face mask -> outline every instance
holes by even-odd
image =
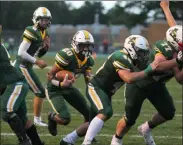
[[[78,46],[80,54],[84,55],[86,57],[90,57],[88,56],[92,55],[92,49],[93,45],[89,44],[79,44]]]
[[[50,18],[40,18],[39,23],[39,27],[43,29],[45,29],[49,27],[51,23],[50,20]]]
[[[141,69],[145,69],[147,66],[149,55],[149,51],[147,51],[139,50],[137,53],[137,60],[136,58],[135,62],[138,68],[139,67]]]

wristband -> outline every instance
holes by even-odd
[[[60,82],[58,80],[52,79],[51,82],[53,85],[59,87],[60,86]]]

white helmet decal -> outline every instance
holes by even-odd
[[[138,54],[137,54],[139,50],[145,51],[149,51],[149,44],[146,38],[143,37],[139,35],[132,35],[128,37],[125,39],[124,48],[125,46],[125,48],[128,52],[131,58],[131,59],[135,60],[138,59]]]
[[[45,7],[40,7],[36,9],[33,14],[33,19],[32,20],[34,24],[37,24],[38,22],[38,18],[44,18],[42,17],[49,18],[51,19],[52,17],[50,11]]]
[[[85,30],[81,30],[77,32],[76,33],[73,37],[71,44],[77,54],[78,53],[80,52],[79,47],[78,45],[81,44],[85,44],[92,45],[93,47],[94,43],[94,39],[91,33]]]
[[[182,33],[182,26],[181,25],[178,25],[171,27],[167,30],[166,35],[166,40],[176,49],[174,50],[178,50],[179,44],[180,42],[182,45],[183,40],[182,42],[182,36],[183,38]]]

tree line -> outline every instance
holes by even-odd
[[[0,1],[0,22],[3,26],[4,29],[15,30],[20,29],[24,29],[28,25],[32,25],[32,18],[34,10],[38,7],[42,6],[46,7],[51,11],[52,17],[52,24],[69,24],[73,25],[82,24],[94,24],[94,19],[95,13],[99,13],[99,23],[108,25],[115,24],[121,24],[125,25],[130,28],[138,24],[147,25],[149,21],[147,20],[152,20],[164,17],[164,15],[160,7],[160,1],[125,1],[122,6],[120,2],[116,2],[116,5],[105,13],[104,12],[104,7],[101,2],[85,1],[83,5],[79,8],[74,8],[73,5],[67,3],[63,1],[5,1]],[[179,1],[170,2],[170,8],[172,13],[176,20],[182,20],[182,8],[183,2]]]

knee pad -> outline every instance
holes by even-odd
[[[170,112],[168,112],[160,116],[164,116],[162,117],[167,120],[172,120],[174,118],[175,114],[175,109]]]
[[[63,118],[59,117],[59,119],[57,123],[61,125],[67,126],[65,125],[67,125],[71,122],[71,118]]]
[[[71,121],[71,119],[69,118],[67,119],[63,119],[63,124],[64,126],[68,125]]]
[[[132,118],[128,118],[125,116],[123,117],[125,121],[127,126],[132,126],[137,122]]]
[[[18,117],[19,118],[17,115],[16,113],[12,112],[4,112],[2,116],[2,119],[6,122],[10,122],[10,120],[14,122],[16,122],[17,118]]]
[[[113,114],[113,112],[112,108],[106,108],[108,109],[104,109],[100,111],[99,112],[103,114],[107,117],[107,119],[111,118]]]

